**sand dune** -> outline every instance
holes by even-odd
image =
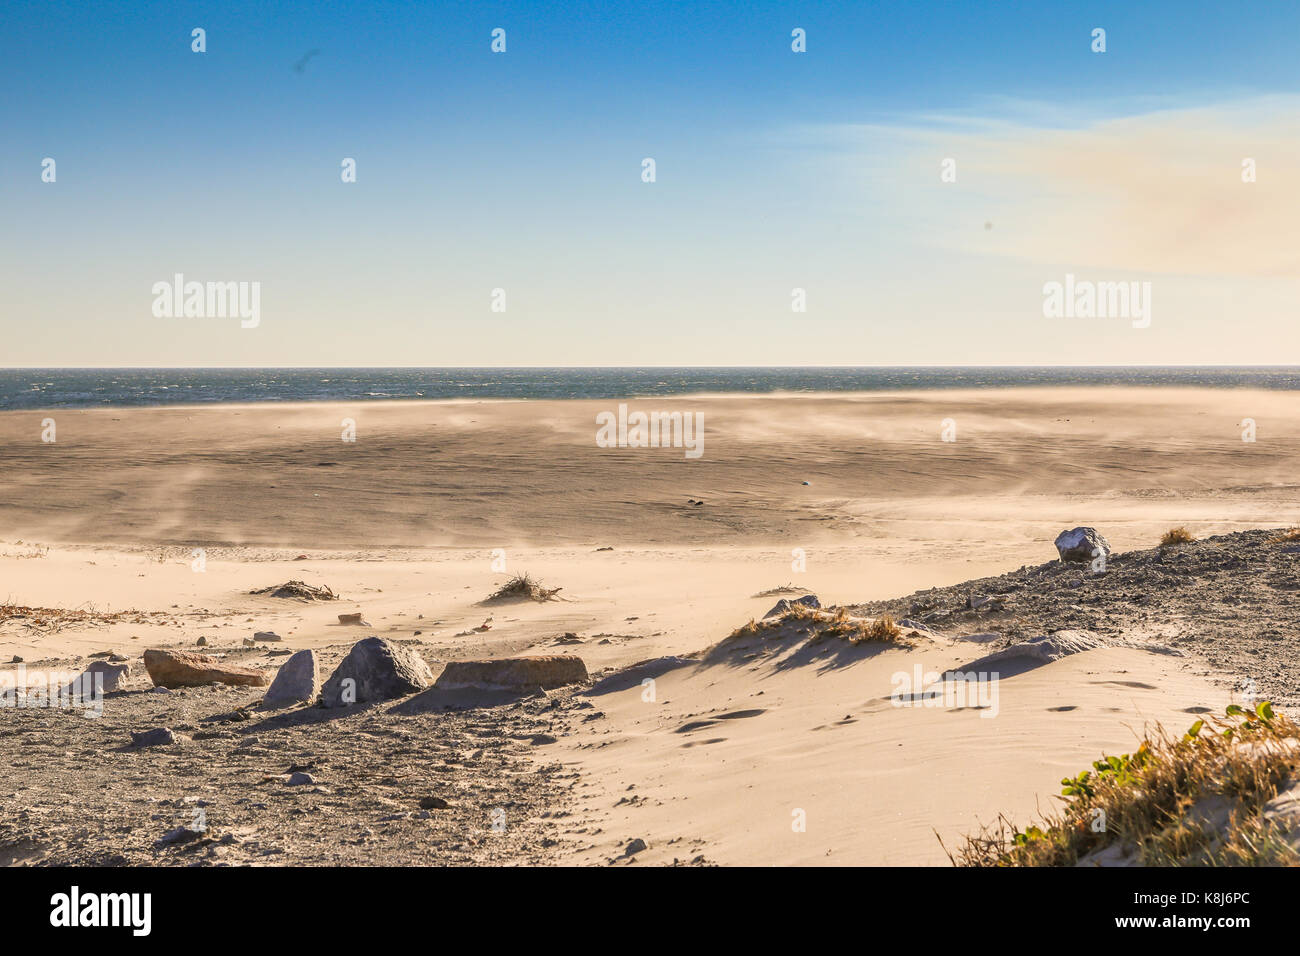
[[[940,672],[972,658],[971,648],[944,642],[909,650],[853,651],[828,646],[797,666],[781,666],[800,646],[750,658],[750,643],[734,649],[730,660],[672,670],[655,681],[653,701],[642,686],[592,697],[610,729],[567,740],[568,760],[586,772],[582,806],[608,836],[575,856],[581,862],[604,862],[631,838],[647,841],[644,862],[688,861],[699,853],[720,864],[914,865],[947,863],[940,838],[952,847],[1003,812],[1025,819],[1055,799],[1061,777],[1088,766],[1102,752],[1131,752],[1144,728],[1161,722],[1178,729],[1194,720],[1187,708],[1227,704],[1230,694],[1189,672],[1180,661],[1133,649],[1104,649],[1044,666],[998,682],[996,717],[976,708],[894,707],[890,702],[897,674]]]

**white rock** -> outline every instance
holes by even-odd
[[[1055,540],[1060,560],[1064,562],[1089,563],[1099,556],[1104,557],[1109,556],[1111,549],[1106,539],[1092,527],[1077,527],[1060,533]]]

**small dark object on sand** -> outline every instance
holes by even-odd
[[[253,595],[263,595],[272,597],[296,599],[309,601],[316,600],[335,600],[339,597],[327,586],[310,586],[301,581],[291,580],[280,585],[248,592]]]
[[[513,577],[485,599],[485,603],[490,602],[518,600],[531,600],[541,602],[553,600],[562,588],[545,588],[540,581],[534,579],[527,573]]]

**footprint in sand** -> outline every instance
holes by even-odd
[[[714,726],[719,722],[715,720],[701,720],[689,722],[676,729],[675,733],[688,733],[700,729]]]
[[[715,717],[687,722],[673,732],[678,733],[687,733],[715,725],[722,720],[750,718],[765,713],[765,709],[750,709],[720,714]]]

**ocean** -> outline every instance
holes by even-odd
[[[1300,367],[1197,367],[802,367],[582,368],[409,368],[117,369],[0,369],[0,410],[270,402],[407,400],[418,399],[619,399],[702,393],[834,392],[927,389],[1108,385],[1151,386],[1247,387],[1282,390],[1300,389]]]

